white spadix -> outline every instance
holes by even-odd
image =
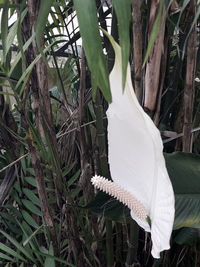
[[[120,200],[130,208],[132,218],[146,231],[151,232],[152,246],[152,255],[155,259],[160,257],[160,252],[170,248],[169,243],[173,225],[174,217],[174,195],[171,183],[167,172],[163,155],[163,147],[161,137],[159,132],[150,118],[143,110],[137,100],[132,85],[130,70],[130,66],[128,64],[126,83],[124,91],[122,87],[122,76],[121,49],[117,43],[110,37],[109,37],[115,51],[115,61],[114,66],[109,78],[111,87],[112,101],[107,111],[108,125],[108,153],[111,176],[113,181],[116,186],[109,185],[100,177],[92,178],[93,185],[106,192]],[[143,217],[139,216],[137,205],[137,201],[146,213]],[[145,217],[149,215],[151,222],[151,227]],[[136,206],[130,203],[132,200],[136,201]],[[123,190],[128,195],[123,197]]]

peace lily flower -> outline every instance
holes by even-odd
[[[147,232],[151,232],[152,246],[152,255],[155,259],[160,257],[160,252],[170,248],[170,238],[172,230],[174,218],[174,195],[171,183],[167,172],[163,155],[163,145],[159,131],[154,124],[148,115],[144,112],[137,99],[132,86],[130,70],[130,66],[128,64],[125,88],[122,88],[122,74],[121,49],[111,36],[108,36],[112,44],[115,51],[115,63],[109,78],[110,82],[112,97],[112,102],[107,110],[108,126],[108,155],[111,175],[113,182],[109,181],[104,178],[95,175],[92,179],[93,185],[113,196],[129,207],[131,211],[132,218]],[[146,217],[150,218],[151,224],[150,226]]]

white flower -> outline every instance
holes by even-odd
[[[131,217],[146,231],[151,232],[152,246],[152,255],[155,259],[160,257],[160,252],[170,248],[170,238],[172,230],[174,218],[174,195],[171,183],[167,172],[163,155],[163,147],[161,137],[159,132],[150,118],[143,110],[137,100],[132,86],[130,70],[130,66],[128,64],[126,83],[124,91],[122,87],[122,76],[121,49],[111,36],[109,38],[115,51],[115,63],[112,71],[110,75],[110,82],[112,97],[112,102],[107,110],[108,124],[108,153],[111,176],[114,183],[127,192],[142,205],[147,212],[151,222],[151,227],[148,223],[146,219],[138,215],[137,209],[133,205],[131,209]],[[127,204],[122,196],[122,203]],[[107,187],[107,193],[112,194]],[[113,196],[119,199],[115,192]],[[101,189],[99,182],[99,188]]]

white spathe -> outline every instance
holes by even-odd
[[[121,49],[117,43],[110,37],[109,37],[115,51],[115,63],[110,75],[110,82],[112,98],[112,102],[107,110],[108,126],[108,151],[111,176],[113,181],[129,192],[141,202],[146,209],[151,220],[151,227],[146,220],[141,220],[131,209],[131,217],[146,231],[151,232],[152,246],[152,255],[155,259],[160,257],[160,252],[170,248],[170,238],[173,226],[174,218],[174,195],[172,187],[166,168],[163,153],[163,145],[159,131],[150,118],[143,110],[138,102],[132,86],[130,70],[130,66],[128,65],[126,82],[124,91],[122,87],[122,76]]]

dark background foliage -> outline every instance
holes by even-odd
[[[146,1],[142,0],[111,1],[89,0],[80,1],[62,0],[1,0],[0,71],[0,245],[0,266],[7,266],[167,266],[193,267],[200,266],[199,228],[200,224],[200,145],[199,132],[200,128],[199,41],[199,17],[200,11],[199,0],[181,0],[177,1],[157,0]],[[95,192],[89,180],[95,172],[110,179],[107,157],[107,131],[106,110],[111,100],[108,75],[113,66],[114,54],[108,39],[99,30],[99,26],[109,32],[122,47],[123,81],[125,83],[126,67],[129,60],[131,67],[132,82],[139,101],[161,132],[163,140],[166,163],[176,198],[176,213],[170,251],[163,252],[160,260],[154,260],[151,256],[151,238],[130,218],[129,211],[120,203],[101,192]]]

